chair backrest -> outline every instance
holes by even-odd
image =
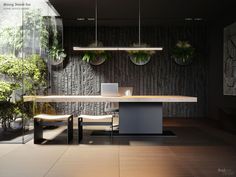
[[[118,90],[119,96],[132,96],[133,92],[133,87],[119,87]],[[108,102],[110,103],[106,103],[105,106],[105,112],[115,112],[113,111],[119,110],[119,103],[117,102]]]

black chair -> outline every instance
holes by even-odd
[[[43,137],[43,127],[46,126],[62,126],[67,125],[67,144],[68,144],[72,141],[73,137],[73,115],[52,115],[44,114],[41,114],[34,116],[34,142],[35,144],[39,144],[44,140]]]
[[[83,136],[83,126],[109,126],[111,129],[111,138],[113,135],[113,115],[80,115],[78,118],[78,143],[82,140]],[[105,119],[110,119],[111,121],[102,122],[101,120],[107,120]],[[86,119],[88,120],[92,120],[90,121],[86,121]]]

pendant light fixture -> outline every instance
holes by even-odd
[[[140,0],[139,1],[139,37],[139,41],[138,46],[128,47],[102,47],[98,46],[98,34],[97,36],[98,30],[98,18],[97,20],[98,12],[98,5],[97,0],[96,0],[95,11],[95,47],[73,47],[73,50],[76,51],[160,51],[164,49],[161,47],[149,47],[141,46],[141,23]]]
[[[139,1],[138,9],[139,7],[138,11],[139,9],[139,43],[138,43],[140,48],[141,44],[141,5],[140,7],[141,3],[140,0]]]

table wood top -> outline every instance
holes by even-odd
[[[86,96],[76,95],[51,95],[49,96],[24,96],[24,101],[26,102],[30,101],[41,102],[197,102],[197,97],[185,96],[163,95],[143,95],[135,96],[137,95],[131,96],[125,96],[109,97],[97,95],[90,95]]]

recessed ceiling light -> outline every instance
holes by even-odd
[[[185,18],[185,21],[192,21],[194,19],[192,18]]]
[[[86,19],[81,17],[76,19],[79,21],[84,21]]]
[[[204,19],[200,18],[196,18],[193,20],[198,21],[202,21]]]
[[[185,21],[202,21],[204,19],[199,17],[193,18],[187,17],[189,18],[185,18]]]
[[[92,17],[91,17],[86,19],[89,21],[94,21],[96,19]]]

